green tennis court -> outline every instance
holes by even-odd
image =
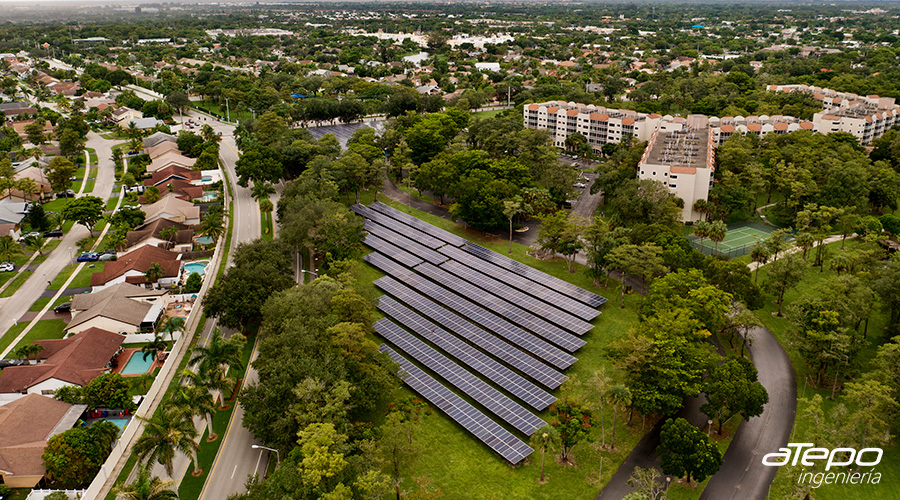
[[[717,251],[718,254],[733,257],[748,253],[757,241],[762,241],[766,239],[770,236],[770,232],[757,228],[744,225],[745,226],[730,227],[724,240],[718,243],[718,246],[711,240],[707,238],[703,242],[701,250],[700,246],[700,241],[694,236],[690,237],[693,246],[705,254],[712,254]]]

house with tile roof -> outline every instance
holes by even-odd
[[[41,456],[50,438],[71,428],[76,424],[85,408],[85,405],[72,405],[49,397],[36,394],[30,394],[0,406],[0,472],[4,484],[12,488],[33,488],[39,483],[46,473]]]
[[[175,136],[162,132],[156,132],[143,139],[143,145],[145,149],[147,149],[158,145],[163,142],[169,142],[176,143],[177,139]]]
[[[177,284],[180,272],[181,264],[178,254],[162,248],[147,245],[123,255],[116,260],[107,262],[103,270],[92,274],[90,283],[94,292],[102,290],[112,285],[123,283],[145,286],[150,284],[145,275],[148,270],[155,264],[159,264],[163,271],[163,276],[159,278],[158,286],[162,288],[169,288]]]
[[[182,199],[175,193],[168,193],[158,201],[150,205],[141,207],[146,214],[145,223],[153,222],[158,219],[163,218],[190,225],[195,225],[200,223],[200,207],[188,201]]]
[[[0,376],[0,393],[12,393],[52,395],[55,390],[65,386],[86,386],[91,380],[110,370],[110,361],[119,350],[121,344],[124,339],[123,335],[98,328],[91,327],[64,339],[50,339],[34,341],[33,344],[41,345],[44,349],[38,356],[38,363],[4,368]]]
[[[181,253],[189,251],[192,249],[194,230],[189,226],[179,222],[169,220],[164,218],[161,218],[145,224],[126,234],[126,244],[128,248],[133,250],[142,246],[165,247],[172,246],[173,251]],[[172,226],[176,227],[178,231],[171,242],[162,236],[161,231]]]
[[[152,173],[172,165],[177,165],[186,168],[192,168],[196,162],[196,159],[185,156],[176,150],[170,150],[163,153],[151,161],[151,162],[147,167],[147,172]]]

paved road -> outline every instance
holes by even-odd
[[[76,242],[90,234],[84,226],[75,224],[66,234],[57,248],[53,250],[18,290],[10,297],[0,299],[0,332],[7,332],[19,318],[37,299],[41,298],[47,288],[48,281],[52,281],[62,270],[67,265],[73,262],[78,253]],[[107,201],[111,195],[115,179],[114,165],[111,159],[111,147],[115,142],[105,140],[93,131],[87,135],[87,147],[93,148],[97,151],[99,166],[92,195],[99,196]]]
[[[749,351],[759,374],[759,380],[769,393],[769,402],[765,407],[762,415],[742,423],[723,458],[723,466],[709,482],[700,498],[704,500],[764,500],[778,468],[763,466],[761,460],[763,455],[777,451],[788,442],[796,411],[797,387],[793,368],[785,351],[767,328],[756,328],[750,333],[753,341]]]

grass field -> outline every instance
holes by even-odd
[[[867,499],[900,500],[900,490],[893,486],[900,472],[900,445],[894,444],[884,448],[884,458],[877,468],[885,477],[880,485],[825,485],[815,490],[815,498],[819,500],[863,500]],[[841,401],[840,394],[835,402],[827,399],[831,394],[831,386],[816,388],[809,384],[806,377],[809,371],[801,354],[794,344],[794,327],[787,318],[774,316],[778,306],[769,299],[764,308],[756,312],[760,319],[773,333],[788,353],[796,372],[799,398],[811,398],[815,394],[820,394],[824,399],[825,413]],[[857,357],[857,375],[866,372],[878,346],[887,341],[884,329],[887,323],[886,311],[876,306],[869,323],[868,333]],[[817,268],[806,269],[801,285],[785,293],[784,303],[786,309],[803,294],[808,294],[816,286],[835,276],[835,272],[829,271],[827,259],[824,273]],[[786,498],[793,486],[788,468],[780,468],[772,487],[772,498]],[[804,442],[810,427],[806,421],[797,419],[791,442]],[[840,255],[840,241],[828,245],[831,256]],[[856,240],[847,240],[846,252],[857,248],[863,244]],[[766,279],[768,266],[761,268],[760,284]],[[843,443],[842,446],[859,447],[859,443]],[[801,403],[796,411],[801,415],[804,407]]]
[[[581,499],[593,498],[616,471],[621,463],[652,423],[648,421],[642,431],[640,419],[635,419],[634,427],[624,426],[621,414],[617,423],[616,451],[600,449],[602,427],[596,411],[597,420],[588,440],[577,445],[574,450],[576,466],[561,466],[548,455],[546,464],[547,484],[538,484],[540,463],[536,454],[518,466],[510,466],[445,415],[436,411],[425,418],[418,437],[423,451],[409,477],[428,476],[447,498],[486,499],[516,498]],[[627,294],[625,310],[611,304],[604,306],[602,315],[593,322],[597,326],[583,337],[588,343],[575,354],[580,360],[566,372],[571,379],[587,381],[597,369],[611,370],[612,364],[605,354],[605,347],[637,323],[638,296]],[[511,257],[543,271],[612,299],[618,299],[617,289],[602,290],[594,286],[580,267],[576,273],[567,273],[564,261],[541,261],[526,255],[527,247],[514,243]],[[481,233],[467,230],[442,218],[413,209],[414,216],[506,255],[508,242],[501,238],[482,237]],[[606,408],[603,425],[609,440],[612,413]],[[379,195],[381,201],[407,212],[407,207]],[[583,388],[575,387],[573,393],[590,399]],[[539,414],[548,423],[552,420],[546,411]],[[410,479],[403,487],[413,487]]]
[[[26,345],[36,340],[51,339],[58,339],[63,337],[66,324],[62,319],[39,320],[35,325],[6,357],[7,358],[15,357],[15,349],[21,346]],[[4,349],[23,331],[25,326],[27,326],[27,322],[20,322],[19,324],[10,329],[4,337],[0,350]],[[22,328],[17,328],[20,324]]]
[[[497,109],[495,110],[488,110],[480,111],[472,113],[473,116],[480,119],[484,119],[493,117],[507,110],[501,109]]]

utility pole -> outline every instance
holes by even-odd
[[[225,98],[226,102],[226,119],[229,123],[230,121],[230,115],[229,98],[227,97]]]

